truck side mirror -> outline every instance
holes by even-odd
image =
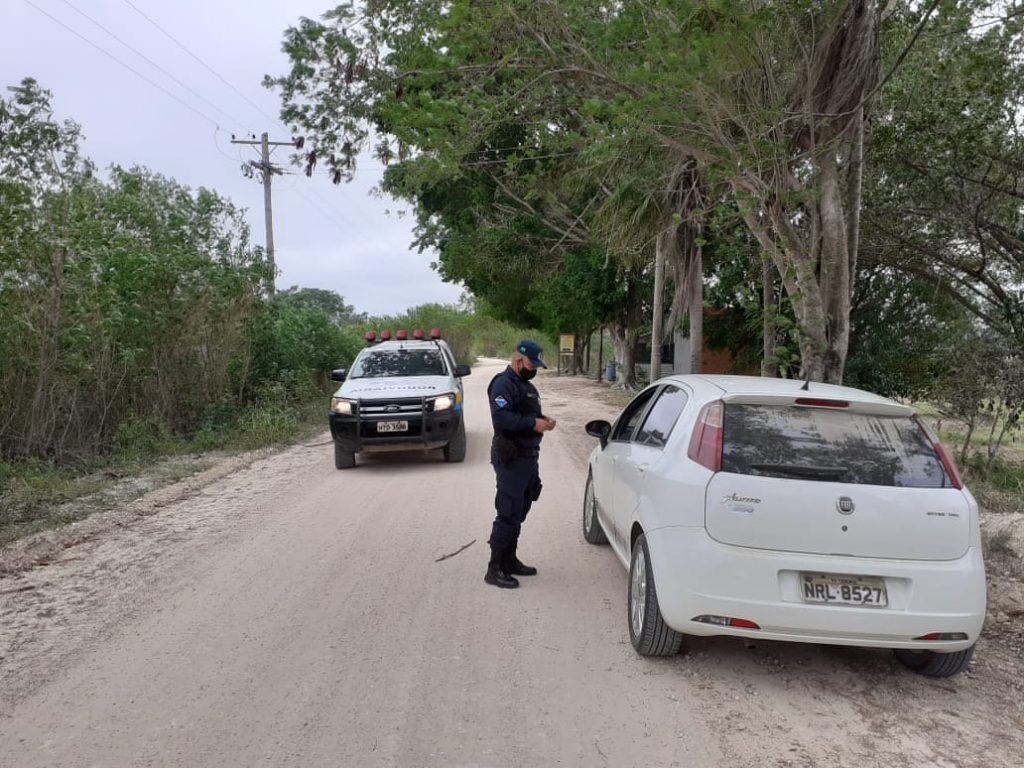
[[[331,373],[330,377],[332,381],[344,382],[346,378],[347,374],[347,369],[341,368],[339,369],[334,369]]]
[[[463,364],[459,364],[455,366],[454,376],[460,378],[471,374],[471,370],[470,366]]]

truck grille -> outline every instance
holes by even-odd
[[[420,417],[424,410],[424,399],[418,398],[401,398],[382,400],[359,400],[359,413],[362,418],[393,418]]]

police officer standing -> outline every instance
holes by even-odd
[[[538,392],[531,382],[538,368],[547,368],[541,358],[542,349],[536,342],[524,338],[519,343],[508,367],[489,382],[488,391],[494,434],[491,453],[491,462],[496,474],[496,514],[490,538],[491,556],[485,578],[486,583],[503,588],[515,588],[520,585],[515,576],[536,575],[537,569],[522,563],[517,556],[517,545],[522,523],[541,490],[538,459],[543,433],[555,428],[555,420],[543,416]]]

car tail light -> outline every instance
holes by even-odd
[[[915,415],[913,418],[930,442],[946,473],[950,480],[951,486],[956,489],[962,489],[962,482],[959,473],[953,460],[938,438],[919,416]]]
[[[720,471],[722,458],[724,403],[719,400],[707,404],[702,408],[692,435],[688,451],[689,458],[714,472]]]
[[[385,341],[390,340],[391,336],[391,332],[386,330],[381,332],[381,337],[382,341]]]
[[[422,340],[424,337],[424,333],[422,329],[416,328],[413,332],[413,338],[417,340]]]
[[[944,633],[936,632],[932,632],[913,639],[917,641],[960,641],[968,639],[968,635],[961,632]]]
[[[396,333],[397,340],[407,340],[407,332],[404,330],[398,330]]]
[[[442,337],[440,328],[432,328],[430,332],[430,338],[436,340]]]
[[[746,619],[713,615],[701,615],[693,618],[693,621],[703,623],[724,626],[760,630],[760,626],[754,622]]]
[[[849,402],[847,401],[812,398],[798,398],[794,401],[796,405],[835,408],[849,408]]]

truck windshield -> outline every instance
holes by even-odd
[[[400,349],[396,350],[377,350],[368,352],[356,359],[349,377],[349,379],[412,376],[440,376],[446,373],[444,363],[438,350],[434,349]]]

